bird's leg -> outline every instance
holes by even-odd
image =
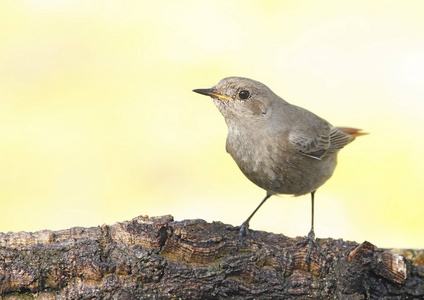
[[[307,254],[306,255],[304,265],[307,263],[310,263],[311,259],[312,249],[314,245],[317,248],[319,252],[321,252],[320,247],[315,238],[314,227],[314,199],[315,191],[314,191],[312,192],[311,193],[311,204],[312,208],[311,213],[312,213],[311,220],[311,229],[307,237],[303,241],[296,243],[296,247],[298,245],[303,245],[303,246],[307,244],[308,246]]]
[[[247,221],[244,221],[240,228],[239,235],[239,240],[242,245],[243,241],[243,236],[247,235],[249,232],[248,227],[249,229],[249,223],[252,218],[259,209],[266,201],[267,199],[271,197],[271,194],[267,193],[265,197],[259,205],[246,220]]]

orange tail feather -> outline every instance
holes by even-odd
[[[351,128],[345,127],[338,127],[337,129],[343,132],[352,136],[356,137],[364,135],[368,135],[370,133],[362,132],[361,133],[362,129]]]

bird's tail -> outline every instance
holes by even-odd
[[[337,127],[337,129],[341,131],[354,137],[356,137],[369,134],[370,133],[362,132],[361,133],[362,129],[361,129],[345,127]]]

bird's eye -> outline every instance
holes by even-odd
[[[243,90],[239,92],[239,98],[243,100],[244,100],[250,97],[250,92],[246,90]]]

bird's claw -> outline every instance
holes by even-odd
[[[310,267],[312,252],[313,247],[315,247],[318,251],[320,255],[324,255],[321,250],[321,248],[315,238],[315,234],[313,229],[312,228],[308,235],[304,240],[299,242],[294,245],[297,246],[303,246],[308,245],[308,247],[306,255],[303,266],[304,268],[308,263],[308,269],[309,271]]]
[[[243,244],[243,237],[249,234],[249,222],[246,221],[240,226],[239,237],[240,244]]]

